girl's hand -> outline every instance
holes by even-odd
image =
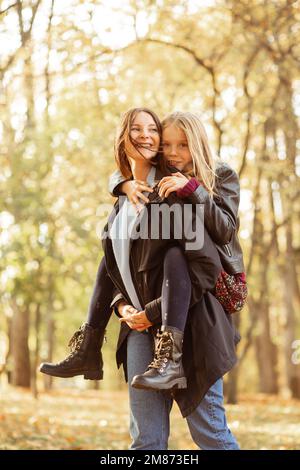
[[[140,211],[144,204],[149,202],[149,199],[141,192],[153,192],[152,188],[148,186],[146,182],[139,180],[132,180],[130,181],[126,181],[122,184],[120,188],[122,192],[126,194],[129,200],[137,211],[138,212]]]
[[[168,197],[170,193],[177,191],[177,190],[182,188],[188,183],[189,179],[181,173],[178,172],[171,175],[173,176],[169,176],[162,178],[158,184],[159,190],[159,194],[161,198],[166,198]]]

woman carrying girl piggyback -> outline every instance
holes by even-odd
[[[177,196],[191,202],[204,205],[204,224],[211,238],[215,243],[218,250],[223,268],[219,276],[215,289],[215,295],[229,314],[241,310],[244,305],[247,295],[247,288],[242,253],[237,234],[239,226],[238,212],[239,200],[239,183],[237,175],[228,165],[221,161],[213,158],[208,142],[206,132],[199,116],[188,112],[175,112],[163,120],[163,154],[169,167],[179,171],[161,179],[158,184],[160,198],[166,198],[176,191]],[[153,361],[145,373],[134,377],[132,383],[133,387],[138,388],[159,390],[165,388],[159,372],[160,361]],[[180,312],[180,318],[175,318],[169,306],[169,311],[162,315],[162,330],[171,324],[183,332],[187,319],[187,313],[183,308]],[[168,279],[164,279],[164,290],[170,305],[173,295],[173,303],[179,302],[178,296]],[[132,320],[136,325],[143,327],[144,315],[131,308]],[[123,183],[122,189],[133,203],[140,207],[135,193],[126,188],[126,183]],[[136,191],[140,195],[139,184],[143,188],[144,182],[135,185]],[[118,172],[114,175],[119,184],[121,176]],[[118,194],[115,188],[111,187],[112,194]],[[111,186],[115,183],[112,177]]]

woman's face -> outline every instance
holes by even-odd
[[[172,166],[183,172],[189,171],[192,167],[192,157],[188,146],[188,142],[184,131],[176,126],[171,124],[163,129],[163,148],[164,158],[166,159],[168,166]]]
[[[134,148],[128,149],[131,157],[137,160],[139,159],[141,160],[145,159],[150,160],[155,157],[159,149],[160,141],[159,131],[156,124],[151,115],[145,112],[139,112],[136,116],[131,124],[130,129],[130,137],[134,142],[135,146],[130,145]]]

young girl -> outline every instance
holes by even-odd
[[[168,165],[175,167],[180,171],[173,176],[163,178],[159,183],[161,197],[168,197],[174,190],[180,198],[189,198],[193,202],[204,204],[205,210],[205,225],[219,252],[224,271],[222,271],[216,286],[216,296],[228,313],[233,313],[239,311],[243,308],[247,295],[246,277],[244,270],[243,257],[238,238],[239,220],[238,216],[239,196],[239,182],[237,174],[224,162],[215,160],[211,153],[205,129],[198,114],[177,112],[167,117],[163,122],[163,141],[164,155]]]

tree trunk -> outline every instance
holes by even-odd
[[[28,344],[29,328],[29,320],[30,318],[29,309],[21,310],[14,304],[14,312],[12,320],[12,333],[11,337],[12,341],[12,357],[13,361],[12,376],[12,384],[16,386],[30,387],[30,357]]]
[[[298,223],[297,212],[297,208],[292,197],[293,192],[291,188],[299,189],[299,179],[296,169],[297,145],[297,140],[299,136],[299,128],[293,105],[293,87],[289,76],[283,67],[279,69],[280,73],[281,91],[281,101],[285,107],[284,119],[281,125],[284,132],[284,140],[286,152],[287,169],[286,173],[282,175],[281,196],[283,211],[287,219],[285,226],[285,238],[286,242],[285,265],[283,269],[283,291],[284,306],[286,314],[285,345],[286,379],[293,398],[300,398],[300,369],[298,365],[293,364],[291,357],[293,352],[292,347],[292,343],[297,337],[297,325],[294,302],[297,300],[297,294],[298,286],[295,280],[297,277],[296,268],[293,263],[296,258],[296,251],[293,246],[293,219],[296,227]]]
[[[40,331],[40,321],[41,317],[40,312],[40,304],[37,304],[35,314],[34,325],[35,323],[35,347],[33,364],[32,371],[32,385],[31,387],[34,398],[38,398],[37,376],[36,372],[40,361],[40,337],[39,339]]]
[[[278,383],[277,366],[278,352],[276,347],[271,338],[269,308],[269,286],[267,274],[270,261],[269,259],[272,253],[271,248],[265,246],[265,250],[261,252],[259,257],[262,268],[260,279],[260,302],[255,307],[259,309],[259,320],[260,333],[255,340],[255,349],[259,374],[259,390],[261,393],[278,394]]]
[[[227,403],[232,404],[237,404],[238,402],[238,381],[239,367],[237,366],[236,365],[232,371],[231,370],[228,376],[228,380],[225,387],[224,388],[224,393],[226,397],[227,395]]]
[[[52,302],[50,302],[48,307],[46,323],[47,325],[47,337],[48,353],[46,361],[48,362],[52,362],[53,360],[54,340],[55,332],[55,328],[52,310]],[[45,389],[49,391],[52,387],[53,381],[53,377],[48,375],[44,374],[44,379]],[[52,299],[53,295],[50,294],[50,300]]]
[[[237,364],[234,368],[228,375],[228,380],[225,387],[224,392],[226,394],[227,398],[227,402],[230,404],[237,404],[238,402],[238,384],[239,368],[239,364]],[[237,314],[234,318],[234,323],[235,327],[236,327],[238,331],[240,327],[240,314]]]
[[[277,367],[278,355],[276,347],[272,341],[270,333],[269,308],[267,300],[264,304],[260,305],[260,310],[261,334],[255,339],[255,346],[258,370],[259,372],[259,390],[261,393],[272,394],[278,394],[278,382]]]
[[[5,369],[7,376],[7,382],[12,385],[12,346],[13,342],[12,337],[12,320],[9,316],[7,319],[7,327],[8,343],[8,347],[5,359]]]
[[[293,364],[291,358],[293,350],[292,349],[292,344],[296,337],[296,320],[293,302],[294,292],[294,286],[293,271],[291,268],[293,254],[292,237],[292,230],[291,223],[290,220],[286,227],[286,260],[284,286],[284,300],[286,315],[285,347],[286,374],[287,382],[293,398],[300,398],[300,370],[299,365]]]

